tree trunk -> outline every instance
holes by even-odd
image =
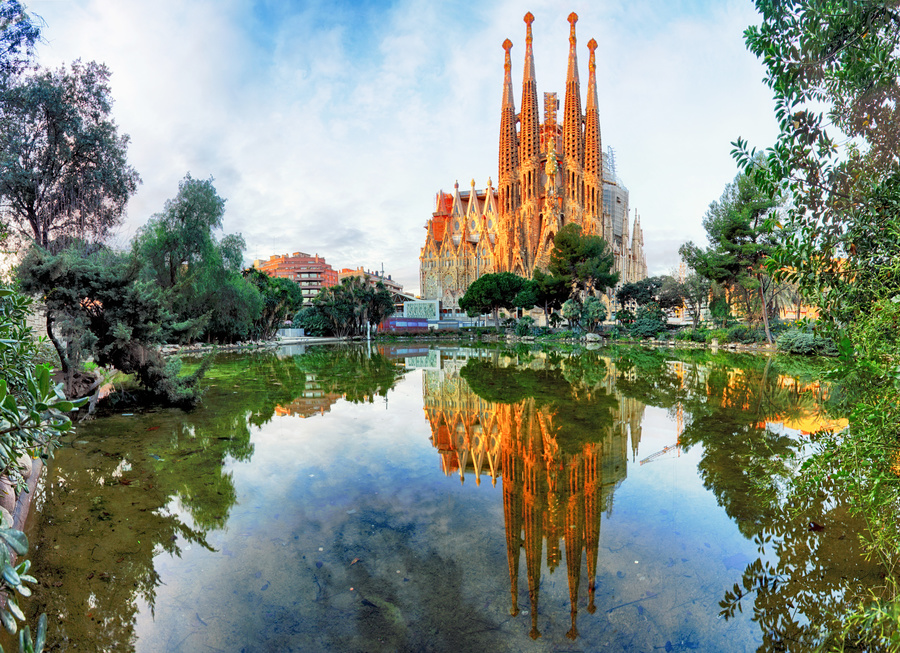
[[[48,336],[56,351],[60,360],[60,366],[62,373],[67,374],[69,373],[71,365],[64,349],[59,341],[54,334],[52,328],[55,321],[52,310],[48,308],[46,318],[46,329]]]
[[[492,310],[495,323],[495,327],[496,331],[499,335],[500,332],[499,323],[499,308],[495,306]]]
[[[758,287],[761,304],[762,315],[765,332],[768,344],[772,344],[773,340],[769,326],[768,311],[763,288],[762,279],[759,279],[759,285]]]

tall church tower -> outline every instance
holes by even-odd
[[[426,224],[426,243],[420,255],[420,279],[423,298],[442,300],[445,311],[458,314],[458,300],[473,281],[484,273],[509,271],[529,279],[536,267],[547,269],[556,233],[568,223],[578,224],[585,234],[603,236],[615,257],[622,284],[647,276],[642,233],[636,224],[633,237],[629,236],[628,193],[612,170],[605,170],[601,138],[596,67],[597,40],[589,40],[588,88],[583,113],[577,54],[576,24],[579,17],[573,12],[568,16],[569,32],[568,64],[561,124],[556,120],[559,103],[556,93],[544,93],[543,122],[540,115],[533,46],[533,14],[525,14],[525,47],[520,110],[516,111],[512,79],[511,40],[504,40],[504,72],[500,118],[497,188],[489,186],[483,191],[456,191],[454,195],[439,193],[435,211]]]

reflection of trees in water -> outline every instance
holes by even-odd
[[[833,618],[850,604],[850,598],[880,585],[879,568],[865,561],[857,532],[863,525],[850,517],[841,496],[788,488],[805,440],[788,431],[770,426],[774,423],[816,425],[831,428],[836,424],[821,417],[829,389],[818,381],[823,371],[808,363],[771,357],[691,355],[673,363],[673,352],[644,352],[632,359],[630,379],[620,379],[616,387],[632,396],[647,396],[651,391],[658,405],[670,407],[680,402],[688,416],[679,442],[686,448],[702,443],[704,453],[698,470],[706,487],[711,490],[745,537],[752,538],[759,548],[760,557],[747,565],[740,580],[721,600],[722,615],[729,618],[749,603],[764,638],[760,650],[813,650],[823,643],[824,627],[840,623]]]
[[[760,557],[746,566],[741,578],[720,602],[723,617],[730,618],[739,610],[752,609],[754,621],[759,623],[763,638],[760,651],[780,650],[803,651],[830,650],[829,645],[843,651],[848,642],[829,640],[829,633],[841,632],[841,621],[837,616],[854,605],[857,597],[866,596],[871,600],[884,585],[882,566],[865,560],[864,546],[859,536],[860,520],[850,516],[846,505],[824,493],[791,493],[771,510],[753,538],[759,549]]]
[[[613,489],[625,478],[629,427],[640,423],[644,404],[615,396],[611,390],[614,377],[603,358],[591,352],[580,356],[540,355],[530,351],[495,351],[484,358],[445,361],[440,370],[425,371],[425,410],[432,427],[433,443],[440,452],[446,474],[458,469],[462,481],[470,466],[478,483],[482,472],[502,481],[511,595],[511,614],[518,615],[520,565],[523,548],[531,616],[531,637],[539,637],[538,621],[541,573],[546,539],[546,562],[551,574],[560,566],[565,552],[571,623],[567,636],[574,640],[578,635],[576,620],[581,593],[582,555],[587,555],[588,611],[593,613],[601,518],[603,510],[611,510]]]
[[[225,469],[226,460],[249,461],[253,453],[250,430],[271,420],[278,406],[287,405],[304,392],[311,378],[324,378],[330,387],[353,402],[385,392],[395,383],[402,370],[377,354],[361,357],[358,352],[328,350],[306,358],[280,358],[271,352],[249,356],[227,355],[217,357],[204,382],[205,390],[202,407],[190,412],[175,410],[149,411],[133,417],[115,416],[97,419],[79,426],[71,447],[60,450],[47,472],[39,500],[40,521],[29,535],[35,545],[32,559],[42,581],[28,607],[36,614],[45,612],[56,617],[50,636],[59,641],[71,641],[91,651],[126,651],[135,648],[134,623],[142,600],[153,609],[160,580],[154,566],[154,556],[165,553],[178,557],[189,544],[207,547],[206,535],[225,526],[237,496],[231,473]]]

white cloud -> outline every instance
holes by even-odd
[[[538,91],[564,92],[569,10],[578,11],[579,64],[584,91],[587,83],[587,40],[597,37],[603,142],[616,148],[618,169],[641,216],[651,272],[662,272],[675,265],[677,244],[688,239],[703,240],[700,221],[707,206],[735,174],[728,143],[741,134],[763,145],[775,130],[760,66],[744,49],[740,31],[755,18],[747,2],[710,3],[708,12],[693,4],[574,2],[563,10],[554,2],[497,2],[487,6],[406,0],[389,4],[348,4],[193,0],[190,4],[168,0],[152,3],[111,0],[32,0],[29,7],[47,21],[40,57],[45,66],[80,58],[104,61],[111,67],[116,120],[132,140],[129,157],[145,181],[131,202],[122,237],[127,237],[176,192],[179,179],[189,170],[195,177],[215,176],[218,192],[228,200],[224,229],[245,234],[248,258],[299,250],[320,254],[337,267],[381,267],[410,289],[417,287],[418,254],[436,191],[475,180],[479,188],[496,175],[504,38],[513,40],[514,87],[519,95],[524,47],[524,12],[533,11]]]

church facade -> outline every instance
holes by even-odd
[[[648,276],[639,217],[635,216],[631,229],[628,192],[615,175],[612,156],[603,156],[597,95],[595,51],[598,45],[593,38],[589,43],[589,73],[585,112],[582,107],[576,51],[575,13],[570,14],[569,58],[562,121],[558,120],[559,101],[556,93],[543,93],[543,121],[540,117],[532,45],[532,13],[525,15],[526,45],[520,110],[517,114],[513,97],[510,39],[504,41],[505,69],[499,140],[499,171],[496,189],[490,178],[485,189],[476,189],[474,179],[469,190],[460,190],[457,183],[453,193],[438,192],[434,212],[426,224],[426,241],[420,255],[420,288],[424,299],[440,299],[446,312],[458,312],[458,301],[472,282],[485,273],[509,271],[529,279],[535,267],[547,269],[555,235],[566,223],[580,224],[583,233],[602,236],[612,249],[621,284],[635,281]]]

